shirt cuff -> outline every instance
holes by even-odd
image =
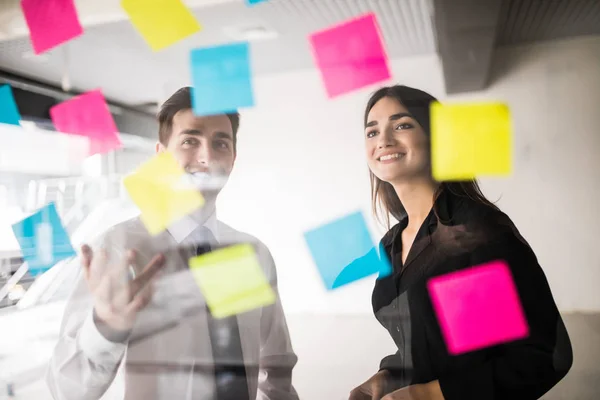
[[[79,338],[79,345],[86,356],[92,360],[103,360],[112,361],[116,363],[120,361],[127,347],[127,343],[114,342],[107,339],[100,333],[94,321],[93,310],[85,320],[80,331]]]

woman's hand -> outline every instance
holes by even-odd
[[[380,400],[383,394],[386,382],[389,376],[389,372],[386,370],[381,370],[374,375],[362,384],[351,391],[349,398],[349,400]]]
[[[383,397],[381,400],[444,400],[444,398],[437,380],[424,384],[419,384],[408,386],[393,392]]]

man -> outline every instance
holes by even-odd
[[[199,117],[192,113],[191,88],[182,88],[164,103],[159,112],[159,141],[156,152],[170,152],[187,173],[190,181],[198,186],[206,201],[202,208],[174,223],[158,236],[150,236],[138,217],[119,224],[104,234],[98,246],[82,246],[82,272],[64,313],[60,337],[49,366],[47,380],[54,399],[100,399],[105,393],[108,398],[123,398],[117,377],[118,370],[124,373],[124,399],[140,399],[292,400],[298,397],[291,383],[292,370],[297,360],[291,345],[288,330],[276,286],[277,279],[273,261],[266,247],[255,238],[234,230],[216,219],[215,203],[220,187],[232,170],[236,156],[236,138],[239,122],[238,113]],[[210,315],[204,298],[187,266],[188,258],[236,243],[249,243],[253,245],[261,265],[276,295],[276,303],[223,319],[217,319]]]

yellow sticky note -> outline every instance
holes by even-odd
[[[171,224],[204,204],[204,199],[198,190],[186,186],[181,183],[185,175],[184,171],[169,152],[164,152],[157,155],[142,165],[132,174],[124,178],[124,185],[132,200],[141,211],[141,220],[152,235],[158,234]]]
[[[512,169],[512,131],[509,107],[505,104],[499,103],[441,104],[436,102],[431,104],[430,110],[431,124],[431,153],[432,171],[434,179],[440,181],[473,179],[480,176],[505,176],[510,174]]]
[[[248,311],[255,308],[272,304],[275,300],[275,295],[261,267],[252,245],[248,244],[238,244],[189,259],[189,265],[195,279],[205,297],[212,314],[217,318],[222,318]]]
[[[157,51],[169,46],[178,41],[197,32],[202,28],[191,12],[180,0],[121,0],[121,6],[129,16],[131,21],[135,27],[142,35],[153,51]]]

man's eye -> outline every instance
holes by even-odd
[[[223,149],[227,149],[229,148],[229,144],[227,142],[223,141],[218,141],[220,142],[216,142],[215,146],[218,148]]]

